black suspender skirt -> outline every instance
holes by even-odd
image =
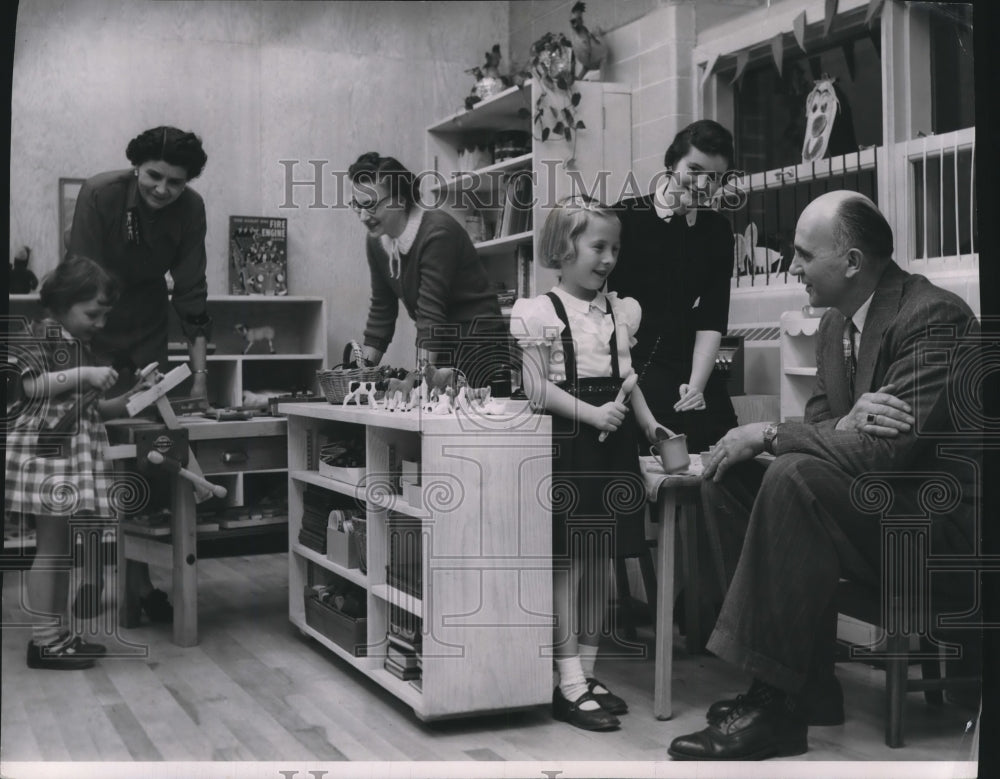
[[[602,554],[617,556],[637,554],[645,543],[644,525],[645,489],[638,462],[638,430],[634,415],[630,411],[621,426],[601,443],[598,439],[600,432],[596,428],[559,415],[553,415],[553,493],[552,497],[553,559],[578,556],[586,549],[606,550]],[[598,406],[614,400],[622,384],[618,362],[617,333],[613,330],[611,343],[612,377],[578,378],[573,338],[565,308],[558,296],[550,292],[549,296],[557,314],[565,326],[562,337],[565,362],[566,380],[558,385],[581,401]],[[614,319],[609,300],[608,312]]]

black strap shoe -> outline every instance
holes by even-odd
[[[799,706],[809,726],[835,726],[845,724],[845,714],[842,687],[834,674],[818,682],[808,682],[798,697]],[[735,698],[718,701],[711,705],[706,715],[706,719],[709,724],[716,724],[724,719],[728,713],[745,699],[752,698],[759,681],[755,681],[748,692]]]
[[[588,677],[587,680],[588,691],[604,710],[615,715],[620,715],[628,712],[628,705],[623,699],[611,693],[605,685],[594,677]]]
[[[568,702],[557,685],[553,693],[553,719],[566,722],[579,728],[592,731],[605,731],[617,729],[621,724],[616,716],[600,707],[592,710],[583,710],[579,708],[582,703],[590,701],[600,704],[590,692],[585,693],[573,702]]]
[[[667,752],[676,760],[757,760],[804,754],[808,748],[807,735],[808,727],[796,709],[795,699],[772,687],[762,685],[746,694],[724,719],[701,731],[674,739]]]
[[[58,643],[52,646],[39,646],[33,641],[29,641],[27,649],[27,667],[34,669],[59,670],[77,670],[89,668],[94,665],[93,657],[79,655],[69,642],[62,644]]]

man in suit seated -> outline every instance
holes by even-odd
[[[833,673],[837,585],[842,576],[880,589],[882,522],[851,489],[856,477],[881,473],[892,486],[892,514],[930,517],[930,549],[933,554],[971,555],[974,549],[976,493],[980,440],[964,411],[975,405],[973,381],[979,324],[965,301],[894,264],[892,230],[873,202],[856,192],[836,191],[821,195],[804,209],[795,231],[795,255],[789,271],[805,283],[811,306],[830,307],[820,323],[817,350],[817,383],[802,422],[758,423],[735,428],[719,441],[706,465],[702,496],[705,509],[723,527],[745,533],[735,572],[707,649],[755,677],[747,694],[711,705],[706,729],[674,739],[668,751],[672,758],[694,760],[760,759],[806,752],[808,724],[838,724],[844,720],[842,692]],[[955,507],[936,512],[914,475],[937,476],[960,487]],[[767,469],[754,458],[766,451],[776,456]],[[969,589],[971,579],[960,576],[952,585]]]

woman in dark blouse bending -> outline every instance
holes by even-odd
[[[687,434],[690,451],[706,450],[737,424],[733,406],[721,378],[713,370],[722,335],[727,331],[734,238],[729,221],[706,206],[733,159],[732,135],[712,120],[702,120],[689,125],[677,135],[665,154],[665,175],[651,195],[623,201],[617,206],[622,225],[619,261],[609,280],[609,288],[640,303],[644,314],[633,352],[643,391],[654,417],[677,433]]]
[[[371,153],[363,154],[348,170],[352,186],[352,206],[367,229],[366,252],[371,281],[371,301],[364,333],[365,358],[372,364],[378,364],[394,335],[400,299],[417,327],[417,363],[427,361],[440,367],[446,365],[461,369],[472,387],[488,386],[495,371],[508,362],[506,327],[501,317],[497,295],[491,288],[485,268],[466,230],[443,209],[420,207],[415,176],[394,158]]]
[[[211,321],[207,313],[206,250],[206,212],[202,198],[187,183],[201,174],[208,158],[197,135],[164,125],[147,130],[131,140],[125,149],[131,168],[97,174],[84,182],[77,200],[67,246],[69,254],[90,257],[119,280],[122,292],[93,341],[94,350],[107,356],[119,373],[119,383],[111,393],[123,391],[134,384],[134,370],[155,361],[163,373],[168,370],[168,313],[172,304],[189,344],[190,368],[193,374],[190,396],[206,399],[206,347]],[[174,613],[165,593],[152,585],[148,564],[130,560],[127,567],[127,587],[139,597],[140,610],[155,622],[170,622]],[[103,585],[92,565],[84,565],[84,580],[73,608],[77,616],[88,616],[97,610]],[[162,484],[154,486],[150,506],[166,502]],[[172,295],[168,290],[164,275],[169,271],[173,280]]]

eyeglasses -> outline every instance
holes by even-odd
[[[352,199],[349,204],[351,209],[357,214],[360,215],[363,213],[372,217],[380,205],[392,196],[388,195],[381,198],[372,203],[364,204],[358,203],[356,199]]]

